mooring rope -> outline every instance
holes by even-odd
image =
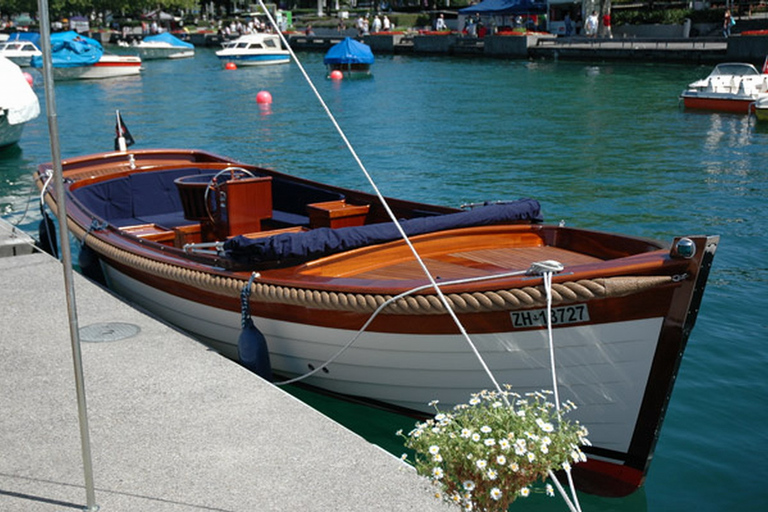
[[[535,265],[537,271],[541,273],[546,294],[546,312],[547,330],[552,383],[555,405],[559,421],[561,418],[561,406],[559,394],[559,386],[557,378],[554,339],[552,325],[552,277],[554,273],[559,273],[564,269],[563,265],[555,261],[546,261]],[[572,475],[572,471],[570,465],[565,470],[571,493],[570,499],[551,468],[548,473],[558,489],[562,497],[572,512],[581,512],[581,508],[577,495]]]
[[[504,396],[502,389],[460,321],[418,252],[414,247],[388,203],[337,121],[310,78],[276,23],[263,1],[259,0],[259,4],[295,62],[350,153],[360,169],[362,171],[386,212],[411,252],[435,291],[438,298],[470,347],[492,383],[500,395]]]

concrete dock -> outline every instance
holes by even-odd
[[[75,288],[88,409],[96,503],[101,511],[420,511],[454,510],[434,497],[434,488],[401,461],[246,370],[172,328],[142,313],[77,274]],[[70,335],[61,264],[45,253],[0,257],[0,387],[0,511],[42,512],[79,510],[87,507]],[[0,239],[8,236],[7,230],[0,229]]]

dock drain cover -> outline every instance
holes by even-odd
[[[110,322],[108,323],[98,323],[89,325],[81,328],[79,332],[81,341],[86,342],[107,342],[116,341],[132,337],[140,332],[139,326],[130,323]]]

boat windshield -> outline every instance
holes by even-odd
[[[726,63],[717,65],[711,74],[712,76],[719,75],[748,76],[760,74],[753,65],[745,63]]]

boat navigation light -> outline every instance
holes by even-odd
[[[673,256],[688,259],[692,258],[696,252],[696,247],[694,243],[690,238],[684,237],[677,241],[672,252]]]

